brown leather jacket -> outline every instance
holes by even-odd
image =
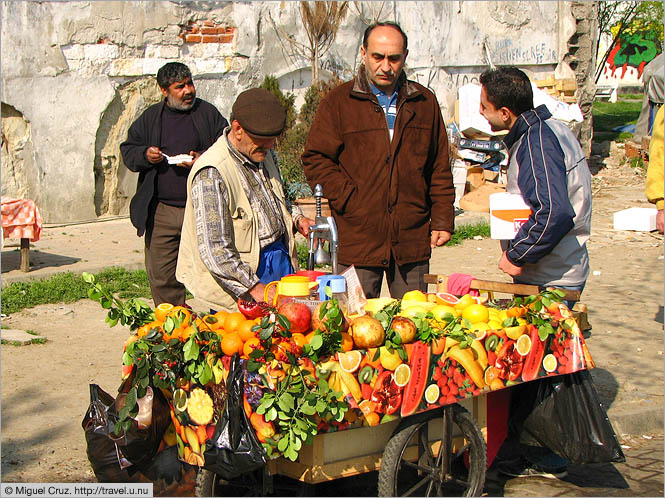
[[[324,196],[328,199],[339,233],[338,262],[348,265],[383,267],[388,265],[392,251],[398,264],[427,261],[431,256],[430,229],[454,232],[454,189],[449,161],[449,149],[446,129],[435,94],[419,84],[408,80],[403,72],[400,78],[394,135],[391,143],[384,112],[370,88],[365,69],[361,66],[355,80],[347,82],[332,90],[321,102],[310,131],[302,158],[307,179],[312,188],[318,183],[322,184]]]

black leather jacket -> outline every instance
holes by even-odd
[[[139,173],[136,192],[130,203],[130,218],[133,224],[137,229],[137,235],[142,236],[145,232],[151,203],[155,195],[157,168],[147,160],[145,153],[150,146],[160,146],[161,140],[161,116],[166,103],[165,99],[161,102],[150,106],[129,128],[127,140],[120,145],[120,149],[124,163],[129,170]],[[193,123],[200,138],[200,143],[205,144],[205,148],[199,152],[204,152],[221,136],[228,123],[215,106],[203,100],[197,98],[191,111]]]

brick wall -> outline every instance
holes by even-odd
[[[190,21],[178,37],[183,39],[185,43],[191,44],[206,43],[218,43],[227,44],[233,42],[237,32],[237,28],[229,26],[210,20],[201,20],[197,21]]]

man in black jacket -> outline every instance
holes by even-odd
[[[189,68],[182,63],[170,62],[160,68],[157,74],[157,81],[165,98],[162,102],[150,106],[130,127],[127,140],[120,145],[123,160],[128,169],[139,173],[136,193],[130,202],[130,217],[139,237],[145,234],[145,262],[155,306],[165,302],[177,305],[185,304],[185,287],[175,279],[175,272],[185,205],[187,196],[186,187],[188,173],[199,156],[221,136],[228,122],[213,105],[196,97],[196,91]]]

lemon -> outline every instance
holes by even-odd
[[[362,359],[362,353],[358,350],[349,350],[351,351],[337,353],[339,363],[341,367],[345,372],[352,373],[358,369]]]
[[[402,296],[402,300],[411,300],[415,301],[428,302],[427,296],[422,291],[418,290],[410,290],[412,291],[408,291]]]
[[[543,368],[549,373],[553,372],[557,367],[558,363],[554,355],[550,353],[545,356],[543,360]]]
[[[402,309],[397,315],[409,318],[415,318],[418,313],[426,314],[427,310],[424,306],[411,306],[405,309]]]
[[[479,341],[485,338],[487,330],[492,330],[489,324],[485,322],[478,322],[471,325],[471,329],[474,333],[474,334]]]
[[[411,300],[401,300],[401,308],[402,310],[414,307],[423,308],[424,310],[428,310],[432,309],[436,307],[436,303]]]
[[[374,298],[368,299],[364,307],[365,312],[374,314],[378,312],[386,306],[395,302],[396,300],[392,298],[386,297],[382,297],[378,298]]]
[[[182,389],[177,389],[173,394],[173,401],[174,411],[177,413],[185,411],[187,407],[188,401],[187,396],[187,392]]]
[[[433,404],[438,402],[440,391],[438,384],[430,384],[425,391],[425,399],[429,404]]]
[[[434,316],[437,320],[442,321],[445,319],[446,315],[451,315],[447,318],[453,318],[459,315],[456,309],[452,306],[444,304],[439,304],[430,310]]]
[[[491,319],[491,316],[489,322],[488,320],[488,325],[489,325],[491,330],[500,330],[502,327],[501,322],[494,320]]]
[[[517,340],[520,336],[524,334],[526,330],[526,325],[516,325],[518,326],[508,327],[504,328],[506,334],[509,338],[513,340]]]
[[[502,322],[508,318],[508,315],[506,310],[500,310],[499,313],[499,321]]]
[[[468,320],[472,323],[483,322],[487,322],[489,319],[489,312],[487,308],[483,305],[479,304],[470,304],[463,309],[462,313],[462,317]]]
[[[528,354],[531,348],[532,344],[531,340],[528,334],[523,334],[518,338],[516,343],[515,348],[520,355],[524,356]]]
[[[393,374],[394,381],[397,386],[402,387],[406,385],[410,379],[411,375],[411,371],[410,367],[406,364],[402,363],[403,364],[398,365]]]
[[[454,305],[455,309],[459,310],[457,311],[462,311],[467,307],[473,304],[477,304],[473,297],[468,294],[464,294],[460,299],[458,303]]]
[[[380,347],[380,362],[384,369],[394,371],[397,367],[403,363],[397,351],[398,350],[389,351],[387,347]]]

